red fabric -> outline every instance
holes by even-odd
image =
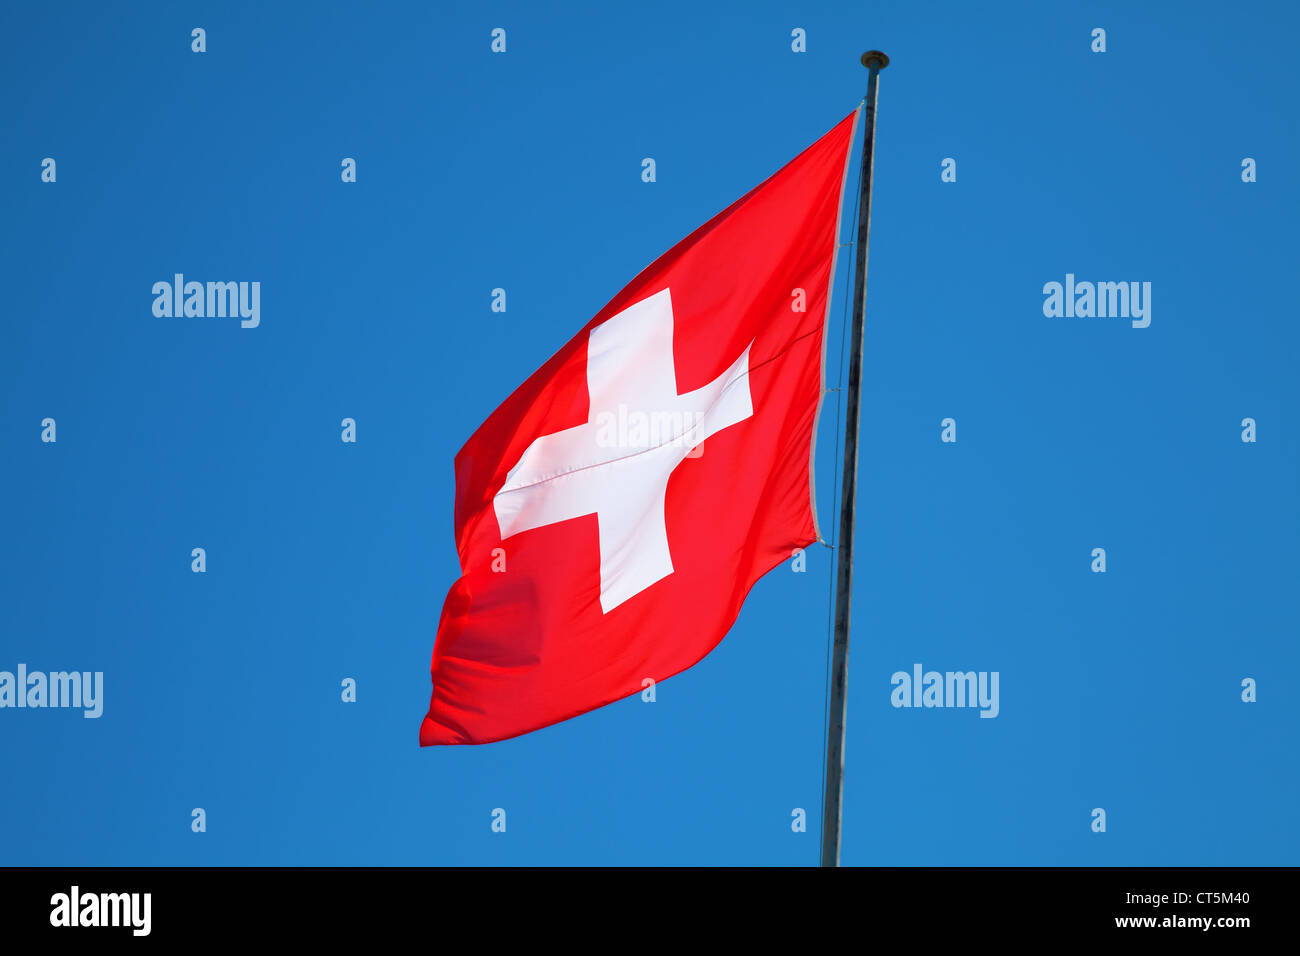
[[[420,732],[420,745],[486,743],[526,733],[642,691],[644,678],[660,681],[694,665],[723,639],[756,579],[817,539],[809,464],[822,389],[823,336],[844,179],[857,114],[850,114],[789,164],[658,258],[492,413],[456,456],[455,532],[463,574],[447,595],[433,651],[431,703]],[[532,440],[588,421],[587,346],[590,329],[667,287],[673,307],[673,347],[678,393],[699,388],[721,376],[751,342],[749,382],[754,414],[706,439],[701,457],[682,460],[669,477],[664,512],[674,572],[602,614],[597,515],[592,514],[502,537],[492,500]],[[505,549],[507,571],[493,572],[493,550]],[[792,311],[795,288],[806,290],[806,312]]]

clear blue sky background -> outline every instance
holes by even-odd
[[[806,575],[782,567],[760,582],[722,646],[645,703],[635,697],[528,736],[483,747],[418,749],[435,623],[458,566],[452,542],[452,456],[487,414],[656,255],[763,179],[853,109],[866,88],[859,53],[877,46],[894,58],[881,83],[866,349],[843,858],[849,864],[1293,864],[1298,862],[1297,437],[1295,5],[1203,3],[662,3],[650,4],[7,4],[0,24],[0,224],[6,302],[0,332],[3,566],[0,582],[0,668],[103,670],[106,712],[97,722],[70,711],[0,710],[0,864],[814,864],[818,856],[830,551],[813,550]],[[1001,714],[891,708],[889,676],[913,665],[1001,672]],[[1042,285],[1070,271],[1081,279],[1153,282],[1152,324],[1044,318]],[[262,324],[153,317],[151,285],[172,277],[262,282]],[[834,404],[826,406],[817,469],[823,523],[832,526]],[[829,365],[834,379],[843,300],[836,289]],[[341,158],[357,158],[358,183],[340,183]],[[208,573],[190,573],[191,548],[207,548]],[[206,27],[208,53],[190,53],[192,27]],[[1089,572],[1093,547],[1108,550],[1107,574]],[[958,160],[958,183],[940,183],[942,158]],[[1259,681],[1258,704],[1240,701],[1242,678]],[[358,444],[339,441],[343,417],[358,421]],[[1242,157],[1258,160],[1258,183],[1240,181]],[[939,420],[952,416],[959,442],[941,444]],[[358,703],[340,702],[342,678],[358,680]],[[509,31],[505,56],[488,50],[496,26]],[[1108,53],[1090,52],[1092,28],[1107,29]],[[1107,809],[1108,833],[1090,832],[1092,808]],[[508,290],[508,312],[489,311],[492,288]],[[44,417],[57,419],[57,445],[39,441]],[[1258,443],[1239,440],[1245,416],[1258,420]],[[807,54],[790,52],[792,28],[807,30]],[[193,807],[207,810],[208,832],[190,832]],[[39,181],[45,156],[57,159],[57,183]],[[645,156],[657,159],[658,182],[640,181]],[[507,833],[490,832],[495,807],[507,809]],[[797,807],[809,811],[808,833],[790,830]]]

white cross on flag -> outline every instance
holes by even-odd
[[[587,351],[588,422],[532,441],[493,500],[502,537],[594,512],[597,518],[600,552],[601,608],[606,613],[673,571],[663,503],[671,475],[681,461],[710,435],[753,415],[748,376],[749,346],[723,374],[699,389],[678,394],[672,351],[673,316],[670,289],[666,288],[619,313],[591,331]],[[629,407],[644,415],[634,436],[628,423],[619,435],[619,412],[627,424]]]
[[[432,699],[420,733],[421,745],[491,742],[540,728],[638,692],[695,664],[724,637],[756,579],[818,538],[811,469],[817,415],[823,392],[824,334],[855,112],[761,185],[709,221],[648,267],[494,412],[457,454],[455,528],[462,573],[446,599],[432,657]]]

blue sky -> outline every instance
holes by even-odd
[[[1296,864],[1300,840],[1295,698],[1300,452],[1294,431],[1296,151],[1293,5],[1061,3],[662,4],[649,5],[257,4],[10,5],[0,22],[0,227],[7,301],[0,339],[4,575],[0,577],[0,669],[104,671],[104,713],[0,709],[0,862],[8,864],[815,864],[818,853],[830,551],[810,551],[807,574],[781,567],[757,584],[732,632],[702,664],[661,684],[655,704],[632,698],[536,733],[484,747],[418,749],[434,628],[458,566],[452,540],[452,456],[488,413],[652,259],[784,163],[855,107],[866,88],[859,53],[878,46],[894,60],[881,79],[865,363],[843,853],[845,864]],[[261,281],[261,324],[153,316],[151,286],[179,271],[194,279]],[[891,673],[924,668],[1000,672],[1000,713],[890,707]],[[1043,284],[1077,279],[1152,282],[1152,323],[1044,317]],[[817,473],[822,526],[833,526],[834,403],[823,414]],[[834,379],[843,299],[837,284],[828,365]],[[808,810],[809,832],[791,832],[791,809]],[[207,29],[207,53],[191,53],[191,28]],[[492,28],[507,30],[507,53],[489,52]],[[357,183],[340,182],[342,158],[357,159]],[[340,702],[342,678],[357,680],[357,703]],[[489,311],[494,287],[507,289],[507,313]],[[1107,549],[1107,573],[1089,571],[1094,547]],[[356,419],[358,442],[340,442],[342,418]],[[206,548],[207,573],[190,572],[193,547]],[[957,443],[939,441],[944,417],[957,420]],[[939,181],[943,158],[957,159],[957,182]],[[1257,160],[1258,182],[1241,182],[1242,158]],[[1242,418],[1257,420],[1258,442],[1241,442]],[[192,808],[205,808],[208,832],[191,833]],[[1106,808],[1107,833],[1089,830],[1094,807]],[[656,159],[657,183],[641,182],[642,158]],[[793,28],[807,30],[807,53],[790,51]],[[1093,28],[1107,30],[1107,52],[1090,52]],[[57,443],[41,442],[43,418],[57,420]],[[41,182],[42,158],[56,159],[57,182]],[[1258,681],[1258,702],[1240,700],[1245,677]],[[507,833],[490,831],[496,807],[507,809]]]

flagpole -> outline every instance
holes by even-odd
[[[821,865],[825,867],[839,866],[841,834],[847,673],[858,448],[860,393],[875,124],[876,99],[879,71],[889,65],[889,57],[875,50],[862,54],[861,62],[869,71],[864,113],[858,224],[849,375],[847,389],[845,442],[841,491],[842,497],[839,534],[830,704],[827,738],[826,777]]]

